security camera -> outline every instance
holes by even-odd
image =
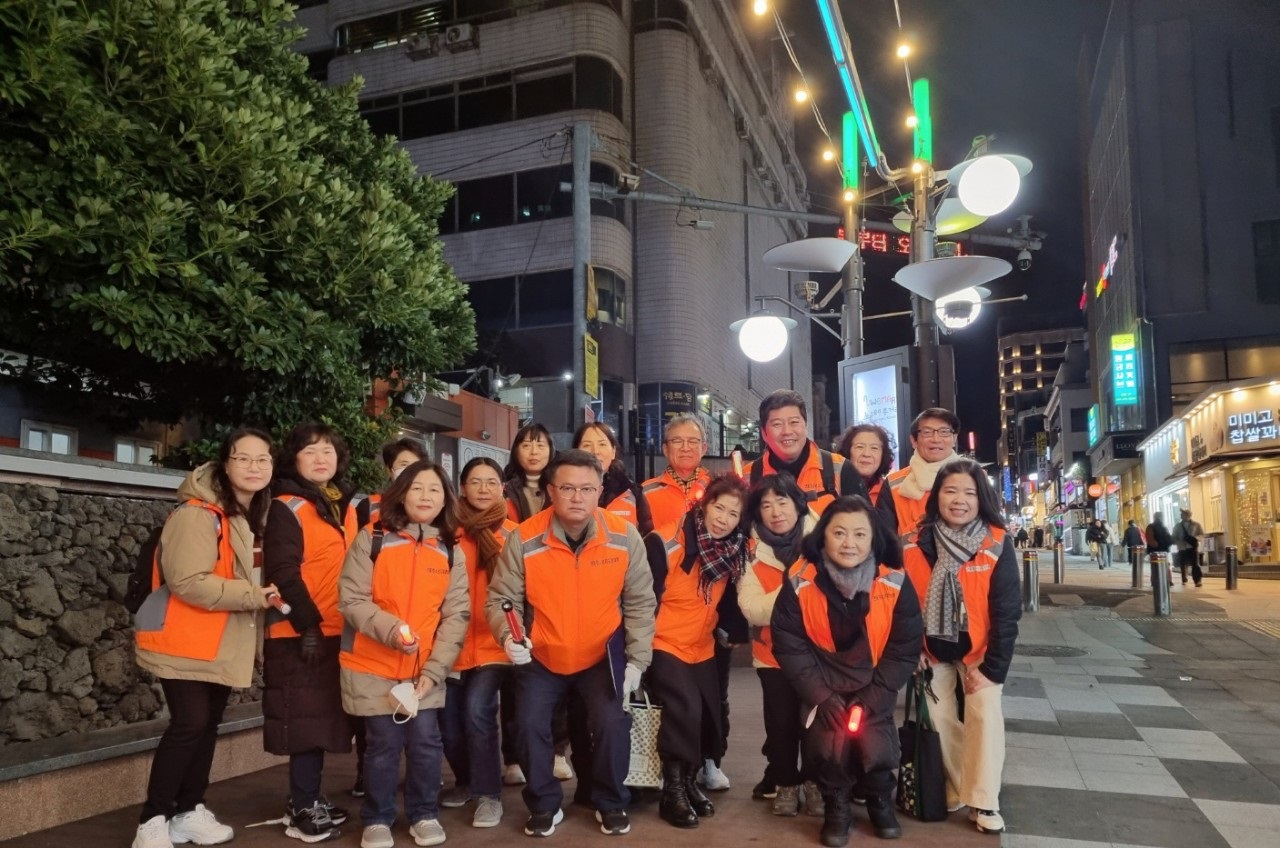
[[[1017,255],[1017,265],[1020,271],[1028,271],[1032,264],[1032,255],[1029,249],[1023,248]]]
[[[480,434],[482,440],[488,441],[492,439],[492,433],[487,430],[482,430]]]
[[[616,186],[619,194],[627,194],[638,189],[640,181],[639,175],[627,173],[621,173],[617,175]]]

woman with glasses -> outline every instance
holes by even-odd
[[[981,832],[1000,833],[1005,827],[998,808],[1005,751],[1004,725],[1001,701],[1003,685],[1011,663],[1021,612],[1021,592],[1016,553],[1008,541],[997,496],[979,463],[959,458],[940,467],[919,530],[904,539],[906,570],[923,606],[926,638],[920,669],[932,673],[932,688],[939,700],[928,709],[941,737],[948,810],[970,807],[969,817]],[[964,685],[963,720],[956,686]]]
[[[472,821],[473,827],[492,827],[500,823],[503,813],[501,794],[503,762],[516,764],[514,732],[505,724],[500,746],[510,754],[499,753],[499,691],[512,676],[512,665],[490,630],[484,612],[490,577],[507,536],[517,525],[508,519],[502,493],[501,467],[492,459],[477,456],[464,466],[461,476],[461,497],[458,503],[460,531],[457,542],[465,559],[470,597],[470,620],[464,644],[447,682],[447,696],[442,721],[445,756],[455,777],[455,786],[441,795],[441,806],[461,807],[474,798],[478,801]]]
[[[836,451],[854,464],[866,487],[869,501],[874,505],[877,501],[882,485],[894,462],[894,452],[891,435],[880,425],[869,423],[851,425],[838,440]]]
[[[268,597],[276,593],[275,585],[260,586],[255,576],[255,550],[269,508],[272,465],[270,436],[259,430],[241,427],[223,441],[217,459],[192,471],[177,490],[180,505],[165,521],[156,554],[151,593],[136,615],[136,661],[160,681],[170,717],[153,757],[145,801],[132,848],[171,848],[173,843],[219,844],[233,838],[232,828],[219,822],[204,803],[219,725],[232,689],[251,686],[258,635],[258,613],[268,607]]]
[[[513,440],[509,460],[504,473],[505,482],[504,490],[509,518],[517,523],[523,522],[544,509],[547,505],[541,475],[556,453],[549,431],[542,424],[530,423],[520,429]]]
[[[659,809],[662,818],[677,828],[697,828],[700,819],[714,815],[714,806],[696,785],[697,767],[707,759],[717,760],[723,755],[722,696],[716,665],[714,632],[718,622],[717,606],[729,586],[741,577],[749,560],[748,539],[742,522],[747,499],[746,485],[733,473],[712,479],[701,501],[677,524],[656,532],[667,557],[657,565],[654,584],[658,607],[653,644],[653,659],[648,678],[650,688],[664,708],[657,747],[662,760],[663,786]]]

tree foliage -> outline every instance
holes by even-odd
[[[460,284],[444,262],[436,221],[452,188],[417,175],[411,160],[388,139],[374,137],[355,108],[358,82],[330,90],[307,77],[307,60],[289,48],[299,35],[286,0],[14,0],[0,6],[0,346],[29,356],[7,368],[83,406],[91,396],[96,414],[122,422],[195,418],[216,429],[248,421],[281,431],[300,421],[324,417],[350,437],[354,456],[370,456],[390,422],[369,420],[361,411],[373,377],[398,377],[408,389],[463,358],[474,343],[473,318]]]

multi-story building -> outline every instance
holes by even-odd
[[[1073,549],[1084,549],[1083,526],[1088,518],[1093,517],[1088,490],[1092,476],[1088,454],[1088,415],[1094,396],[1089,379],[1087,347],[1082,340],[1069,343],[1064,358],[1051,387],[1045,413],[1045,426],[1048,433],[1049,453],[1045,472],[1041,477],[1044,506],[1044,518],[1062,526]]]
[[[1120,502],[1135,500],[1139,443],[1209,387],[1280,374],[1280,99],[1273,81],[1280,76],[1280,55],[1270,46],[1280,41],[1280,7],[1255,0],[1226,0],[1211,5],[1184,0],[1113,0],[1099,46],[1085,49],[1080,60],[1089,84],[1081,134],[1087,149],[1085,217],[1087,280],[1081,299],[1089,333],[1098,433],[1090,455],[1099,486],[1118,484]]]
[[[571,197],[559,185],[571,178],[571,126],[584,120],[592,129],[591,181],[620,186],[623,175],[639,176],[641,190],[800,210],[806,181],[795,151],[783,75],[773,71],[768,40],[750,38],[740,20],[742,5],[724,0],[524,0],[331,0],[307,5],[297,16],[308,32],[300,45],[317,76],[334,85],[361,78],[360,109],[375,130],[396,136],[422,172],[454,182],[458,190],[440,222],[446,258],[469,289],[480,339],[476,365],[522,374],[527,413],[560,433],[582,418],[559,379],[572,368],[574,346],[584,344],[573,330],[573,227]],[[802,223],[666,205],[597,200],[591,203],[590,277],[596,308],[588,330],[599,345],[600,391],[593,414],[625,427],[623,411],[639,407],[651,438],[664,416],[700,410],[712,431],[712,453],[755,440],[749,426],[759,397],[782,386],[809,391],[808,327],[799,326],[785,356],[764,366],[740,357],[728,324],[750,312],[753,294],[788,295],[788,278],[760,261],[766,248],[804,235]]]

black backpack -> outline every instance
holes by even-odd
[[[142,544],[136,556],[134,567],[129,577],[121,603],[130,613],[136,615],[148,597],[163,584],[163,571],[159,575],[159,582],[152,584],[159,549],[160,538],[164,527],[163,523],[151,531]],[[221,518],[219,518],[217,543],[220,547],[223,530]]]
[[[819,449],[820,459],[820,471],[823,488],[819,491],[805,491],[806,499],[811,502],[825,495],[838,497],[842,494],[837,487],[835,476],[834,461],[830,452]],[[753,462],[749,475],[750,486],[753,487],[759,482],[763,475],[764,454],[758,459]]]

